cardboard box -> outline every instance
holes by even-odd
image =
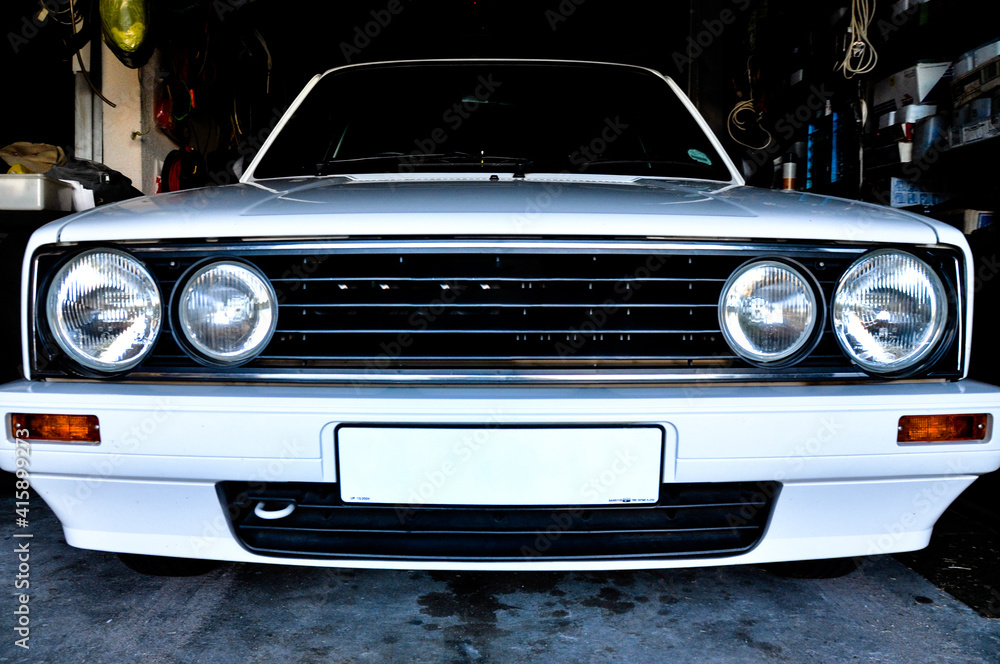
[[[929,187],[922,186],[902,178],[892,177],[890,181],[890,206],[896,208],[922,206],[935,206],[945,201],[951,196],[947,193],[931,191]]]
[[[906,106],[914,104],[920,104],[926,100],[931,91],[949,68],[951,62],[919,64],[901,71],[874,84],[873,96],[874,110],[876,115],[898,110]]]
[[[1000,136],[1000,112],[992,116],[991,120],[990,125],[987,130],[987,137],[990,138]]]
[[[989,137],[989,131],[991,123],[989,120],[982,120],[962,126],[962,143],[967,144],[979,141]]]
[[[960,79],[954,79],[952,83],[952,92],[954,103],[956,109],[980,97],[1000,89],[1000,58],[996,58],[975,69],[968,75]]]
[[[968,105],[970,109],[969,114],[969,120],[974,121],[988,119],[992,114],[992,100],[989,97],[976,99],[969,103]]]
[[[968,209],[959,209],[946,212],[939,215],[941,220],[957,228],[967,235],[979,229],[992,225],[993,221],[993,211],[988,211]]]

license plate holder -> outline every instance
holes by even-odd
[[[663,478],[664,431],[660,426],[557,427],[472,427],[340,425],[336,432],[337,475],[343,502],[359,504],[539,506],[638,505],[656,503]]]

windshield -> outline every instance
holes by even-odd
[[[546,172],[623,174],[730,181],[731,175],[707,136],[670,87],[653,73],[633,68],[583,64],[482,62],[478,63],[417,63],[350,68],[328,74],[316,84],[264,155],[254,172],[255,179],[341,173],[460,172]]]

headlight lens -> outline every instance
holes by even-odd
[[[839,282],[834,295],[833,308],[834,330],[841,347],[861,368],[878,373],[892,373],[912,367],[922,361],[933,351],[945,330],[948,310],[947,295],[941,280],[930,266],[911,254],[893,250],[881,250],[864,255],[850,267]]]
[[[65,353],[82,366],[102,372],[121,372],[136,366],[150,352],[162,326],[162,305],[158,286],[144,265],[124,252],[108,249],[96,249],[79,254],[57,271],[48,290],[46,308],[48,324],[56,342]]]
[[[739,268],[730,278],[723,290],[720,302],[720,321],[723,334],[730,347],[743,358],[758,363],[773,363],[788,360],[801,350],[813,339],[819,313],[816,295],[808,279],[799,271],[787,264],[775,261],[758,261]]]
[[[251,266],[233,261],[218,261],[196,270],[185,283],[177,301],[179,330],[190,345],[202,358],[215,363],[233,365],[248,361],[261,352],[273,334],[277,320],[277,304],[274,290],[266,278]]]

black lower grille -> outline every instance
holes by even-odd
[[[220,496],[231,517],[233,529],[240,543],[252,553],[280,557],[476,561],[626,559],[654,559],[734,556],[749,551],[760,541],[780,485],[772,482],[738,483],[663,484],[657,504],[640,506],[546,508],[382,506],[346,504],[340,500],[338,484],[308,483],[282,483],[263,486],[241,482],[224,482],[219,485]],[[279,519],[261,519],[253,510],[261,502],[272,512],[294,503],[292,514]]]

